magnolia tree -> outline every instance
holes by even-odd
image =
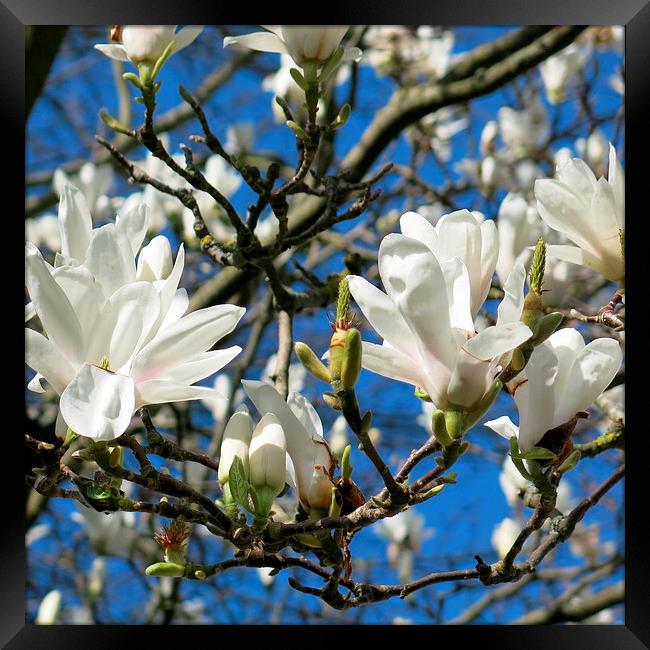
[[[238,28],[116,25],[109,31],[69,29],[31,117],[26,235],[27,484],[28,612],[38,623],[241,622],[621,622],[623,597],[621,529],[623,461],[624,223],[622,28],[573,26],[470,30],[460,28],[337,26]],[[97,132],[90,162],[75,135],[53,138],[48,125],[88,91],[79,118],[68,117],[79,135]],[[90,69],[71,80],[64,70],[81,62]],[[36,36],[56,38],[43,27]]]

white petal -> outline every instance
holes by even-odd
[[[512,350],[519,345],[529,339],[532,335],[532,331],[522,322],[516,321],[509,323],[501,324],[494,326],[490,326],[469,340],[464,347],[465,351],[479,360],[489,360],[498,358],[503,354]]]
[[[586,267],[603,274],[608,273],[609,269],[604,264],[601,258],[596,256],[584,249],[568,245],[547,245],[547,254],[551,257],[568,262]]]
[[[89,247],[85,265],[91,272],[102,286],[106,295],[111,295],[119,288],[135,280],[135,262],[130,243],[125,233],[113,224],[108,224],[94,230],[92,240]]]
[[[507,439],[518,436],[519,429],[511,420],[508,416],[502,416],[498,418],[484,423],[484,426],[490,428],[497,433]]]
[[[380,275],[390,297],[397,306],[415,338],[415,342],[430,374],[435,375],[444,370],[440,366],[447,368],[452,367],[456,354],[456,344],[450,329],[449,310],[446,285],[444,275],[436,258],[426,245],[402,235],[389,235],[382,240],[379,251],[379,265]]]
[[[558,357],[547,341],[534,350],[524,372],[514,380],[515,387],[510,388],[518,408],[520,420],[519,429],[519,449],[524,452],[528,451],[539,442],[547,430],[554,427],[554,413],[557,406],[553,384],[558,375]]]
[[[189,307],[189,298],[186,289],[178,289],[166,314],[158,329],[163,329],[172,323],[178,321],[187,311]]]
[[[203,25],[197,26],[185,26],[175,34],[173,40],[174,44],[173,49],[174,53],[183,49],[193,42],[203,30]]]
[[[526,276],[526,270],[524,266],[521,262],[517,262],[514,266],[503,286],[504,296],[497,310],[497,322],[499,325],[519,321],[523,310],[524,298],[524,288]]]
[[[466,266],[459,257],[454,257],[439,263],[444,275],[448,293],[450,323],[451,327],[458,328],[472,332],[474,331],[474,320],[469,297],[471,293],[471,288],[469,276]]]
[[[266,52],[281,53],[289,54],[288,49],[282,40],[275,34],[268,32],[257,32],[251,34],[236,36],[225,37],[223,45],[225,47],[235,44],[254,50]]]
[[[158,317],[160,302],[158,294],[153,286],[146,282],[134,282],[118,289],[107,302],[99,319],[87,352],[86,362],[98,364],[103,356],[107,356],[111,370],[128,372],[128,367],[133,356],[139,349]]]
[[[136,275],[136,279],[150,282],[157,280],[166,279],[170,274],[173,268],[173,263],[171,247],[169,240],[165,236],[159,235],[152,239],[150,243],[141,250],[137,260]]]
[[[438,233],[432,224],[426,219],[417,213],[411,211],[402,215],[400,219],[400,228],[403,235],[413,238],[427,244],[434,255],[438,252]]]
[[[60,405],[61,412],[68,426],[77,434],[91,438],[97,441],[110,441],[121,435],[127,429],[135,407],[134,383],[131,377],[121,375],[90,365],[84,365],[74,380],[70,383],[61,396]]]
[[[348,277],[348,286],[353,297],[366,318],[374,330],[384,339],[390,341],[394,347],[414,357],[417,356],[417,349],[410,329],[398,311],[392,300],[383,292],[362,277],[352,275]]]
[[[418,386],[423,387],[427,380],[427,375],[413,360],[391,347],[384,345],[378,345],[364,341],[362,363],[364,368],[388,378]]]
[[[27,322],[33,318],[36,314],[36,310],[33,302],[30,301],[30,302],[25,305],[25,322]]]
[[[35,330],[25,329],[25,360],[28,366],[32,368],[48,382],[56,392],[60,395],[68,384],[75,376],[76,372],[74,366],[65,358],[54,344]],[[32,382],[30,382],[30,390],[34,390],[36,386],[32,387]],[[36,392],[44,392],[42,389]]]
[[[61,234],[61,252],[64,256],[68,256],[83,262],[86,257],[91,238],[92,226],[92,219],[83,194],[73,185],[66,184],[61,195],[59,207],[59,222]]]
[[[82,345],[83,339],[82,330],[77,317],[66,295],[53,278],[37,248],[29,242],[26,246],[26,285],[37,312],[50,341],[73,363],[82,361],[83,352]]]
[[[201,353],[196,359],[188,361],[172,368],[159,378],[180,383],[190,384],[210,376],[219,371],[241,352],[240,346],[233,346],[226,349]]]
[[[622,351],[616,339],[602,338],[593,341],[586,346],[577,357],[569,375],[568,384],[573,389],[566,392],[556,415],[559,424],[569,420],[578,412],[587,409],[607,387],[613,379],[621,365],[622,357]]]
[[[41,394],[46,392],[42,384],[42,380],[46,380],[41,373],[36,373],[32,379],[28,382],[27,387],[30,391]]]
[[[129,60],[126,54],[126,51],[123,45],[119,44],[97,44],[93,47],[101,52],[110,58],[119,61],[127,62]]]
[[[131,245],[133,256],[137,254],[144,240],[149,224],[149,210],[147,206],[141,203],[126,212],[117,215],[116,220],[116,228],[124,232]]]
[[[134,361],[132,373],[138,382],[159,377],[173,367],[189,360],[212,347],[217,341],[232,331],[245,312],[245,309],[234,305],[217,305],[191,313],[162,330],[139,352]]]
[[[202,399],[218,399],[222,400],[226,399],[222,394],[208,387],[196,386],[189,386],[186,384],[168,380],[153,379],[147,381],[137,382],[135,387],[136,401],[135,409],[148,404],[155,404]]]
[[[78,267],[62,266],[53,270],[52,276],[65,293],[72,307],[76,314],[83,332],[83,339],[77,343],[80,348],[85,349],[93,334],[97,318],[105,302],[105,298],[101,287],[95,280],[89,270],[82,266]]]
[[[312,404],[303,396],[299,393],[293,392],[288,395],[287,402],[288,406],[304,427],[313,437],[319,438],[323,439],[323,428],[321,420]]]

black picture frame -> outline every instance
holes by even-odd
[[[650,0],[544,0],[535,3],[523,0],[414,0],[362,2],[319,1],[316,15],[308,17],[298,3],[268,4],[262,12],[234,3],[209,3],[132,0],[97,2],[90,0],[0,0],[0,75],[4,99],[0,112],[0,127],[10,162],[4,176],[6,197],[17,200],[13,210],[5,209],[5,224],[17,222],[25,200],[18,190],[24,182],[25,84],[25,25],[132,24],[248,24],[252,21],[315,24],[488,24],[492,25],[559,24],[625,25],[626,129],[626,206],[628,234],[626,252],[626,294],[631,294],[631,310],[627,312],[626,337],[632,329],[632,354],[627,356],[626,365],[633,378],[646,364],[641,337],[649,322],[641,310],[648,271],[642,256],[650,248],[642,227],[647,210],[641,177],[650,148],[647,123],[650,100]],[[626,391],[626,420],[629,431],[627,462],[629,466],[625,492],[626,572],[625,626],[458,626],[424,630],[426,643],[438,647],[475,642],[479,648],[578,649],[618,650],[650,648],[650,556],[644,528],[647,487],[648,435],[642,425],[644,380],[628,381]],[[25,624],[25,563],[23,498],[20,492],[23,448],[20,431],[6,421],[3,439],[3,507],[0,528],[0,643],[6,648],[87,648],[149,647],[162,642],[164,648],[186,642],[197,633],[210,635],[210,644],[248,643],[248,634],[234,628],[213,630],[208,626],[173,626],[167,629],[132,626],[38,626]],[[379,637],[386,642],[405,640],[410,633],[419,633],[423,629],[381,626],[328,631],[322,638],[338,645]],[[277,635],[282,643],[311,643],[319,633],[296,626],[249,631]],[[9,379],[4,394],[5,410],[14,412],[13,405],[25,404],[21,380]],[[19,273],[8,273],[9,290],[24,293]],[[19,248],[7,233],[6,250],[17,256],[17,268],[23,268]],[[17,294],[9,299],[17,330],[21,312]],[[16,374],[22,377],[24,360],[19,344],[5,347],[16,348]],[[6,377],[14,377],[13,362],[4,361]]]

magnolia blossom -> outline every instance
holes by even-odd
[[[467,210],[458,210],[440,218],[434,227],[427,219],[414,212],[405,213],[399,220],[402,234],[426,244],[441,264],[457,257],[464,263],[469,277],[471,298],[471,310],[472,318],[476,316],[488,293],[499,253],[497,231],[494,221],[481,219]]]
[[[425,518],[410,508],[399,513],[394,516],[383,519],[378,523],[375,532],[379,535],[389,540],[387,552],[390,563],[397,568],[400,581],[407,582],[411,579],[413,564],[413,556],[420,548],[423,541],[433,536],[434,531],[425,527]]]
[[[395,68],[399,68],[401,76],[405,74],[412,83],[425,74],[435,78],[443,77],[449,67],[454,41],[454,33],[422,25],[414,31],[403,26],[370,26],[363,40],[368,47],[367,55],[364,54],[364,62],[374,67],[380,76],[389,73]]]
[[[440,263],[427,244],[410,237],[395,234],[384,237],[379,250],[379,271],[386,290],[386,295],[360,276],[349,276],[349,286],[352,295],[371,325],[384,340],[383,345],[363,342],[363,366],[373,372],[423,388],[439,409],[473,410],[491,387],[495,377],[513,349],[532,336],[531,330],[519,321],[523,305],[524,267],[519,265],[513,272],[505,286],[505,297],[499,307],[497,324],[475,334],[471,308],[471,286],[466,265],[457,256]],[[478,267],[479,252],[474,249],[475,263]]]
[[[540,150],[546,146],[550,135],[550,126],[547,113],[537,96],[529,101],[524,109],[518,111],[506,106],[499,108],[497,116],[500,130],[503,141],[516,157],[522,157]]]
[[[288,26],[262,26],[268,31],[224,38],[224,47],[236,44],[258,51],[288,54],[300,66],[313,62],[320,66],[327,62],[339,47],[340,43],[349,29],[349,25],[336,27],[310,26]],[[362,54],[360,48],[352,47],[344,50],[343,60],[359,60]]]
[[[71,514],[71,519],[84,527],[89,541],[94,551],[101,555],[127,557],[143,543],[143,551],[149,546],[150,550],[155,548],[155,544],[149,544],[150,539],[141,539],[136,529],[136,517],[134,512],[115,512],[108,515],[77,503],[77,511]]]
[[[53,187],[59,197],[63,196],[66,185],[72,185],[80,190],[93,217],[98,220],[111,213],[114,201],[106,195],[114,181],[114,174],[112,168],[108,164],[96,165],[91,162],[86,162],[81,167],[78,173],[71,178],[61,169],[54,170],[53,179]]]
[[[176,25],[153,25],[147,26],[125,25],[116,27],[111,38],[118,43],[96,44],[95,48],[111,58],[120,61],[130,61],[136,65],[143,63],[154,64],[162,55],[171,42],[173,44],[172,53],[176,53],[191,44],[202,31],[202,26],[185,26],[176,33]]]
[[[597,179],[585,161],[575,158],[557,168],[556,179],[540,179],[535,184],[535,195],[540,216],[549,227],[566,235],[577,246],[557,245],[547,247],[550,256],[587,267],[602,274],[609,280],[621,280],[624,276],[623,252],[621,242],[621,232],[624,228],[624,177],[622,168],[616,157],[615,148],[610,145],[608,178]]]
[[[500,558],[505,557],[521,531],[521,525],[511,518],[504,518],[494,529],[491,540],[493,547]]]
[[[300,501],[304,508],[309,512],[314,509],[320,511],[327,510],[330,504],[332,486],[331,473],[336,463],[324,438],[321,420],[312,405],[299,393],[291,393],[286,402],[273,386],[260,381],[243,380],[242,384],[246,393],[262,416],[268,413],[273,413],[280,423],[285,436],[287,454],[291,462],[287,464],[287,482],[297,488]]]
[[[289,392],[299,392],[304,388],[307,371],[305,367],[300,363],[290,364],[288,372],[288,388]],[[274,380],[272,378],[275,374],[277,362],[277,354],[272,354],[268,359],[260,378],[263,382],[274,384]]]
[[[582,69],[586,61],[584,53],[574,45],[572,45],[543,61],[540,65],[540,71],[546,90],[548,100],[552,104],[558,104],[566,99],[566,88],[575,76],[578,71]]]
[[[579,412],[589,407],[613,379],[621,364],[622,353],[617,340],[606,338],[597,339],[586,345],[580,333],[573,328],[564,328],[556,332],[535,349],[525,369],[508,385],[519,412],[519,428],[506,415],[484,424],[506,438],[517,436],[520,450],[527,452],[540,441],[546,432],[568,422]]]
[[[183,246],[172,266],[170,246],[156,240],[141,252],[137,267],[134,257],[143,239],[147,224],[141,212],[92,231],[89,213],[73,209],[64,212],[61,260],[70,262],[51,269],[34,245],[28,243],[26,254],[26,285],[47,337],[31,329],[26,329],[26,361],[38,374],[29,387],[42,393],[40,378],[44,378],[61,397],[60,412],[67,425],[78,434],[98,440],[112,440],[125,432],[134,410],[144,405],[219,396],[207,388],[190,386],[195,382],[216,372],[241,351],[239,347],[206,352],[221,338],[233,329],[246,310],[233,305],[222,305],[200,310],[185,316],[189,303],[186,291],[178,288],[184,262]]]

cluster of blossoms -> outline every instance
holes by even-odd
[[[34,245],[28,242],[26,249],[26,283],[31,302],[26,308],[26,319],[38,315],[47,337],[35,329],[26,328],[26,362],[38,373],[29,385],[32,390],[42,392],[41,379],[45,379],[60,396],[59,431],[69,428],[75,433],[100,441],[113,440],[126,431],[134,411],[144,405],[222,396],[212,389],[191,385],[219,370],[241,351],[237,345],[223,350],[208,351],[215,343],[233,330],[245,310],[234,305],[218,305],[185,315],[189,304],[187,291],[178,288],[184,265],[184,251],[181,245],[174,263],[169,240],[159,235],[141,249],[148,223],[147,207],[140,206],[118,217],[117,221],[95,229],[83,195],[74,186],[66,186],[60,203],[59,218],[61,250],[56,253],[53,267],[47,263]]]
[[[512,214],[513,197],[508,197],[501,212],[499,233],[493,221],[482,221],[465,209],[441,217],[434,226],[418,213],[406,213],[400,220],[401,234],[386,235],[379,248],[379,271],[386,293],[356,275],[349,278],[350,291],[373,328],[383,339],[382,345],[363,342],[363,366],[376,373],[411,384],[420,389],[439,411],[460,414],[464,429],[482,415],[493,400],[498,377],[524,343],[532,341],[535,347],[525,368],[507,386],[519,410],[520,425],[517,429],[506,417],[487,424],[507,437],[518,437],[520,450],[529,451],[548,431],[566,423],[590,405],[610,383],[622,363],[622,352],[616,340],[604,337],[585,345],[582,335],[570,327],[542,337],[532,331],[524,300],[525,269],[519,256],[530,241],[530,221],[525,203],[517,210],[523,214],[519,224],[501,217]],[[623,281],[623,180],[621,167],[611,146],[608,179],[598,179],[581,159],[571,159],[558,168],[558,180],[538,180],[535,187],[539,213],[547,226],[568,235],[579,247],[548,246],[549,255],[591,268],[611,280]],[[474,322],[485,300],[498,262],[505,295],[497,310],[497,322],[477,333]]]

